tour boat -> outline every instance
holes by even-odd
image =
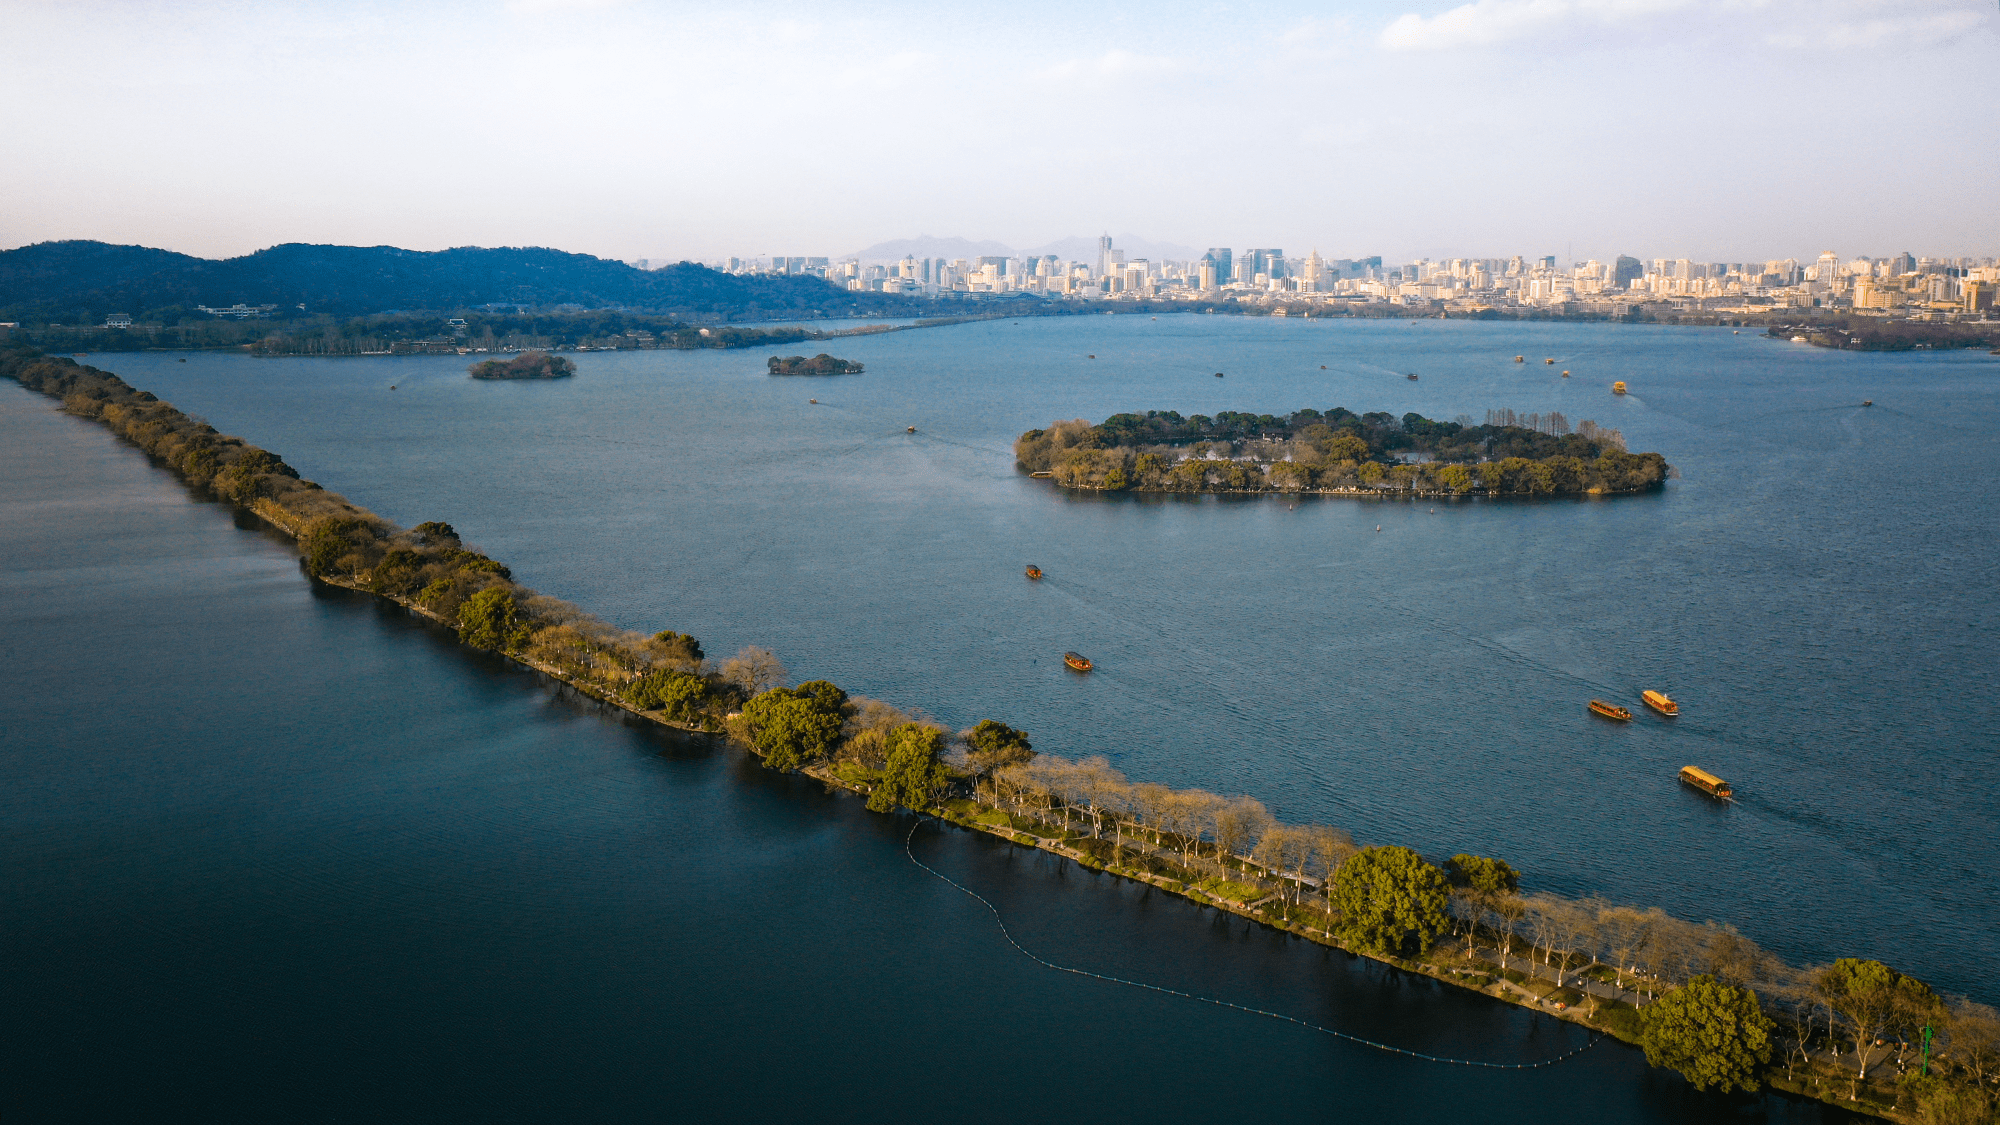
[[[1043,573],[1039,567],[1031,564],[1026,567],[1025,576],[1032,580],[1038,580],[1043,577]]]
[[[1612,386],[1612,393],[1622,395],[1627,393],[1627,387],[1624,381],[1615,381]]]
[[[907,432],[912,433],[917,432],[917,428],[913,425],[907,427]]]
[[[1546,365],[1553,365],[1556,361],[1552,358],[1548,358],[1544,360]]]
[[[1091,670],[1093,666],[1090,660],[1075,652],[1066,652],[1063,657],[1065,665],[1074,671],[1087,672]]]
[[[1733,790],[1729,784],[1713,774],[1694,766],[1684,766],[1678,776],[1682,782],[1718,799],[1729,800],[1733,795]]]
[[[1671,716],[1677,716],[1678,712],[1677,704],[1669,697],[1661,692],[1649,689],[1642,692],[1642,698],[1645,704],[1662,715]]]
[[[1633,717],[1631,712],[1627,709],[1604,701],[1594,699],[1589,701],[1588,707],[1590,711],[1600,716],[1620,721],[1630,721]]]

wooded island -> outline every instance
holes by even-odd
[[[1627,453],[1622,434],[1585,419],[1573,429],[1561,413],[1518,415],[1511,410],[1489,411],[1486,424],[1474,425],[1468,415],[1446,423],[1408,412],[1399,419],[1386,412],[1359,414],[1337,407],[1324,413],[1308,408],[1283,417],[1224,411],[1213,417],[1165,411],[1117,414],[1094,426],[1081,418],[1026,432],[1014,443],[1018,468],[1071,487],[1109,491],[1228,492],[1453,495],[1475,492],[1492,495],[1604,494],[1634,492],[1660,486],[1672,471],[1660,453]]]
[[[491,359],[473,364],[468,369],[470,376],[476,379],[546,379],[573,376],[576,370],[573,361],[543,352],[527,352],[508,360]]]
[[[802,356],[781,357],[772,355],[767,362],[768,372],[773,375],[798,375],[813,376],[859,374],[865,369],[862,363],[833,357],[826,353],[821,353],[809,359]]]

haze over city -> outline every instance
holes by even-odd
[[[1987,0],[1475,0],[1392,0],[1347,4],[1016,6],[999,12],[883,4],[739,5],[726,12],[687,5],[526,0],[509,4],[280,4],[200,9],[31,3],[9,5],[10,61],[0,85],[17,112],[2,129],[15,158],[0,170],[0,246],[85,237],[220,257],[291,241],[409,246],[542,245],[624,259],[774,254],[838,255],[925,232],[1028,248],[1111,230],[1185,246],[1280,246],[1336,257],[1496,257],[1752,259],[1993,253],[2000,240],[1992,75],[2000,58],[2000,15]]]

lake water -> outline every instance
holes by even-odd
[[[1551,1070],[1494,1071],[1416,1062],[1273,1021],[1041,969],[1008,947],[985,909],[911,864],[902,850],[913,821],[864,813],[859,800],[601,709],[372,599],[307,584],[287,543],[201,501],[94,425],[51,413],[48,399],[0,387],[0,926],[0,1004],[8,1048],[0,1112],[9,1122],[170,1121],[1025,1120],[1062,1115],[1179,1122],[1356,1114],[1380,1121],[1435,1121],[1477,1102],[1482,1120],[1541,1122],[1833,1121],[1840,1116],[1799,1102],[1703,1098],[1617,1043],[1601,1043]],[[1382,967],[970,832],[923,827],[913,844],[924,860],[993,899],[1023,942],[1054,959],[1267,1008],[1421,1051],[1506,1063],[1551,1058],[1588,1041],[1578,1028]]]
[[[1995,999],[1997,857],[1991,489],[2000,481],[2000,362],[1976,353],[1890,356],[1813,351],[1723,329],[1103,316],[974,324],[840,341],[869,373],[834,381],[766,377],[761,352],[581,355],[575,380],[475,384],[454,357],[306,361],[121,354],[103,364],[401,523],[444,518],[535,585],[633,628],[692,630],[716,656],[764,643],[793,669],[965,725],[990,716],[1028,728],[1045,751],[1107,754],[1134,777],[1257,795],[1288,819],[1341,824],[1363,840],[1506,856],[1539,888],[1590,893],[1728,922],[1796,960],[1878,955],[1947,989]],[[814,1005],[798,1040],[817,1090],[911,1091],[1042,1064],[1066,1104],[1132,1110],[1129,1085],[1186,1069],[1099,1019],[1121,1009],[1184,1053],[1202,1034],[1308,1107],[1335,1096],[1420,1120],[1408,1083],[1445,1105],[1505,1087],[1358,1059],[1346,1071],[1272,1030],[1016,978],[990,921],[902,859],[898,828],[790,783],[580,710],[362,601],[307,593],[283,545],[238,530],[99,432],[7,387],[8,519],[8,619],[8,722],[9,847],[34,856],[8,895],[53,920],[8,936],[53,983],[85,971],[102,1006],[158,977],[150,1028],[162,1035],[190,991],[249,1021],[266,1059],[333,1040],[390,1066],[395,1105],[425,1077],[479,1075],[539,1106],[586,1068],[619,1069],[603,1113],[654,1081],[691,1084],[720,1105],[782,1093],[729,1086],[781,1050],[753,1014]],[[1598,420],[1681,470],[1663,493],[1591,501],[1403,503],[1068,495],[1012,471],[1011,439],[1053,419],[1148,409],[1285,411],[1306,405],[1450,416],[1504,406]],[[1242,966],[1230,959],[1268,936],[1221,924],[1217,943],[1167,955],[1220,919],[970,839],[934,845],[1064,952],[1362,1017],[1335,979],[1425,993],[1283,940]],[[1701,1117],[1628,1060],[1542,1089],[1623,1121]],[[1381,1005],[1400,1032],[1532,1053],[1518,1015]],[[1635,704],[1645,686],[1670,691],[1684,715],[1611,727],[1585,713],[1592,695]],[[449,1047],[360,1040],[431,1005]],[[1719,807],[1673,781],[1688,762],[1728,777],[1741,799]],[[267,1005],[303,989],[332,1021],[302,1032]],[[693,1069],[634,1061],[632,1036],[668,1035]],[[584,1057],[528,1064],[533,1033]],[[997,1089],[971,1115],[1034,1112]],[[1060,669],[1071,647],[1098,661],[1089,678]],[[987,1033],[1022,1051],[987,1068]],[[1154,1115],[1196,1113],[1178,1085]],[[77,1000],[71,1032],[108,1011]],[[862,1083],[863,1056],[899,1077]]]

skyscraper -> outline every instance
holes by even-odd
[[[1108,233],[1100,236],[1098,243],[1098,259],[1097,268],[1099,277],[1109,277],[1113,272],[1113,249],[1112,240]]]
[[[1224,285],[1234,280],[1232,253],[1231,248],[1209,248],[1204,256],[1203,260],[1214,265],[1218,285]]]

